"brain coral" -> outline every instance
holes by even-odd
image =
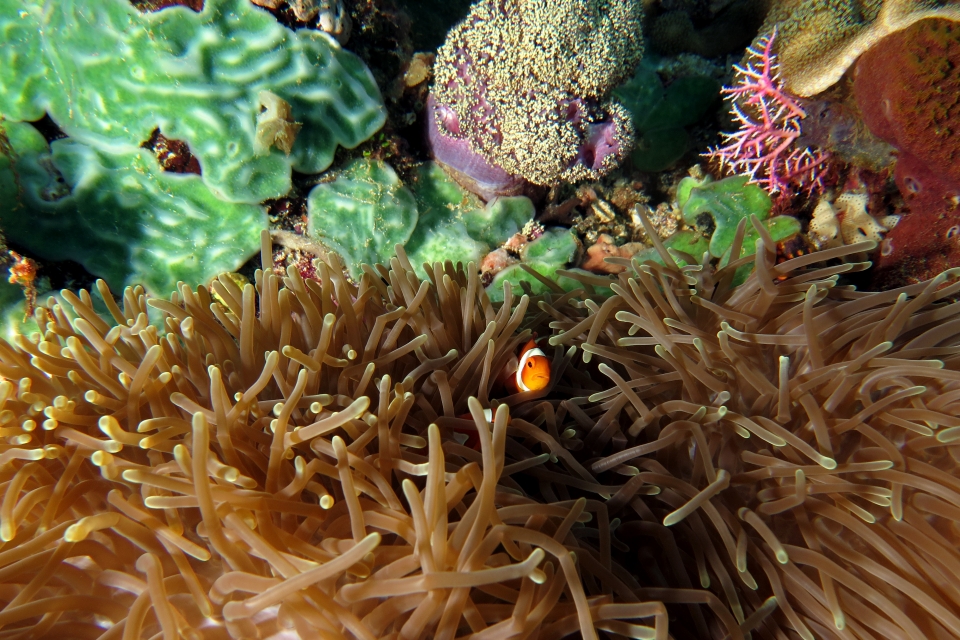
[[[643,5],[636,0],[479,0],[464,21],[453,29],[438,53],[435,82],[428,111],[432,148],[437,159],[461,173],[466,182],[478,182],[480,195],[515,191],[524,180],[540,185],[596,177],[610,170],[626,154],[632,131],[627,110],[608,98],[610,91],[633,71],[642,53],[640,26]]]
[[[960,22],[960,8],[954,0],[786,0],[773,3],[760,33],[765,34],[777,29],[780,46],[778,51],[782,75],[787,89],[797,95],[807,97],[822,92],[838,81],[847,69],[865,52],[886,36],[906,28],[920,20],[936,16]]]

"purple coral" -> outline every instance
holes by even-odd
[[[822,192],[827,163],[827,155],[820,151],[800,144],[801,122],[807,115],[796,97],[792,95],[784,88],[773,47],[776,34],[776,30],[769,36],[762,37],[755,46],[747,49],[748,59],[743,66],[734,66],[737,77],[733,87],[724,87],[723,92],[732,98],[731,113],[740,127],[736,133],[722,133],[725,145],[708,151],[705,155],[719,161],[721,169],[728,166],[737,174],[749,176],[751,182],[761,185],[771,193],[789,194],[799,191]]]
[[[641,35],[642,1],[634,0],[478,0],[468,17],[450,32],[435,65],[436,80],[429,99],[427,120],[433,156],[464,185],[486,198],[521,192],[526,184],[546,185],[598,178],[616,166],[630,148],[633,128],[626,110],[610,98],[609,93],[633,71],[642,53]]]

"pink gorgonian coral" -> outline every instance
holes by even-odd
[[[725,145],[710,150],[704,155],[719,162],[721,169],[728,167],[735,173],[748,176],[751,182],[761,185],[771,193],[787,194],[804,191],[809,193],[822,192],[828,156],[820,150],[801,144],[801,122],[807,115],[797,98],[785,89],[779,73],[779,66],[773,48],[776,35],[775,29],[770,35],[760,38],[756,45],[747,49],[747,59],[743,66],[733,65],[737,76],[733,87],[724,87],[723,93],[731,98],[731,113],[740,128],[734,133],[722,133]]]

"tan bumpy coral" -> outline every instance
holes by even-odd
[[[716,271],[707,264],[679,268],[658,242],[664,265],[629,263],[617,278],[573,274],[576,291],[554,288],[538,301],[506,291],[503,306],[492,306],[472,269],[437,264],[421,282],[402,253],[387,267],[366,267],[357,285],[345,279],[337,262],[317,263],[321,283],[262,272],[242,289],[227,276],[194,291],[184,285],[167,301],[146,299],[141,289],[127,289],[120,308],[102,285],[107,321],[85,291],[37,311],[43,333],[0,343],[0,483],[0,636],[7,638],[558,638],[562,637],[839,639],[960,638],[960,479],[960,307],[956,272],[897,291],[863,294],[837,280],[865,265],[838,261],[874,246],[869,242],[830,249],[775,265],[775,245],[760,225],[758,252]],[[533,330],[553,334],[551,386],[498,399],[495,377]],[[740,286],[731,286],[736,270],[756,260],[756,271]],[[739,256],[743,226],[731,251]]]
[[[786,88],[795,95],[807,97],[823,92],[835,84],[860,56],[886,36],[904,29],[923,19],[933,18],[960,21],[960,5],[954,0],[787,0],[773,2],[760,33],[768,34],[776,30],[779,42],[778,53],[781,72]]]

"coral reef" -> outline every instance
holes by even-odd
[[[566,267],[575,260],[580,248],[575,234],[568,229],[553,227],[544,231],[540,237],[524,245],[519,252],[519,263],[506,266],[495,275],[487,289],[488,294],[492,302],[502,302],[504,298],[504,283],[509,282],[511,286],[533,295],[541,294],[552,290],[550,281],[557,278],[557,271]]]
[[[415,48],[420,51],[429,50],[434,51],[441,46],[449,30],[469,13],[471,0],[398,0],[398,4],[414,19],[410,21],[411,38]]]
[[[673,165],[689,150],[691,143],[686,127],[697,123],[718,99],[720,84],[712,78],[701,75],[693,75],[676,78],[666,89],[655,70],[642,63],[629,80],[614,90],[613,94],[630,113],[637,138],[631,156],[633,167],[644,172],[654,172],[663,170]]]
[[[803,145],[798,140],[801,136],[801,121],[806,117],[806,113],[796,98],[786,91],[781,81],[778,58],[774,51],[775,31],[747,49],[746,60],[742,66],[735,66],[736,78],[733,87],[724,87],[723,92],[731,98],[731,113],[739,129],[733,133],[723,133],[724,145],[709,151],[705,156],[719,163],[721,170],[728,168],[738,174],[749,176],[751,182],[762,185],[771,193],[789,194],[798,191],[813,193],[822,191],[827,158],[820,150]]]
[[[738,266],[680,268],[656,239],[665,266],[639,264],[615,278],[567,273],[579,287],[570,294],[546,277],[550,294],[534,301],[505,288],[503,305],[492,305],[475,274],[437,263],[421,281],[403,253],[349,282],[335,259],[317,265],[323,283],[272,275],[267,235],[260,251],[268,268],[242,287],[226,275],[197,290],[182,285],[168,300],[147,300],[142,289],[127,288],[119,307],[103,283],[97,284],[108,314],[101,318],[86,290],[37,309],[41,333],[0,342],[0,401],[6,432],[0,447],[0,579],[5,631],[57,637],[358,637],[523,637],[539,628],[543,637],[616,635],[634,638],[936,638],[960,638],[956,523],[960,502],[955,445],[960,440],[957,305],[957,271],[902,290],[863,294],[836,281],[863,264],[818,262],[856,255],[872,242],[775,263],[776,245],[760,224],[755,271],[741,286],[730,286]],[[542,391],[497,396],[495,374],[535,332],[551,335],[551,383]],[[147,321],[148,307],[163,315],[164,336]],[[460,444],[458,432],[476,433],[480,451]]]
[[[292,32],[246,0],[207,0],[199,13],[181,5],[142,15],[127,0],[108,0],[98,3],[0,0],[0,30],[4,35],[0,55],[0,120],[14,144],[0,156],[0,224],[15,244],[47,260],[73,260],[117,288],[136,283],[156,294],[170,290],[180,280],[199,285],[219,273],[236,269],[257,251],[259,232],[268,222],[261,201],[287,194],[291,187],[291,170],[314,174],[329,167],[338,146],[354,147],[380,128],[385,116],[378,90],[364,64],[323,34],[307,30]],[[49,146],[32,126],[55,133]]]
[[[863,268],[862,264],[815,267],[818,260],[855,255],[874,246],[872,242],[816,253],[775,265],[776,245],[757,224],[762,242],[756,255],[756,270],[741,287],[730,288],[735,264],[716,272],[708,266],[678,269],[662,245],[657,246],[667,266],[639,265],[611,284],[617,295],[600,305],[553,307],[553,345],[578,348],[597,367],[584,363],[574,398],[565,402],[576,437],[584,442],[576,454],[595,479],[622,487],[606,504],[621,521],[616,531],[620,564],[635,577],[638,598],[663,597],[675,603],[713,603],[671,615],[671,636],[696,638],[787,637],[830,640],[854,637],[960,638],[956,544],[957,464],[952,454],[958,433],[957,305],[948,304],[960,289],[957,270],[921,284],[882,293],[862,293],[836,285],[837,274]],[[683,586],[691,591],[672,594],[665,586]]]
[[[704,13],[712,13],[712,5],[704,10],[699,7],[687,7],[668,10],[655,18],[650,26],[649,33],[652,48],[668,56],[686,52],[710,58],[731,53],[749,44],[763,21],[767,3],[761,0],[735,0],[724,5],[717,13],[696,21],[693,19]],[[666,3],[660,2],[661,8]]]
[[[690,177],[684,178],[678,187],[677,202],[686,223],[700,227],[712,227],[708,249],[713,258],[722,258],[721,265],[727,263],[740,223],[755,217],[774,242],[780,242],[798,233],[800,229],[798,220],[790,216],[770,216],[772,203],[769,195],[759,187],[749,184],[746,177],[740,176],[712,182],[709,178],[701,180]],[[752,225],[747,225],[740,255],[753,255],[758,237]],[[706,224],[703,219],[706,214],[710,221]],[[700,255],[693,255],[699,259]]]
[[[357,277],[362,263],[371,265],[384,262],[393,254],[395,245],[404,245],[409,240],[418,219],[417,205],[412,194],[404,187],[391,167],[383,162],[357,159],[343,169],[333,181],[317,185],[310,191],[307,202],[308,210],[308,233],[341,255],[352,276]]]
[[[501,197],[485,204],[472,194],[463,190],[443,169],[433,162],[419,166],[410,186],[417,201],[420,219],[408,245],[408,253],[415,264],[442,262],[447,260],[480,263],[483,254],[521,232],[533,219],[536,213],[533,203],[527,197]]]
[[[658,242],[679,265],[697,265],[715,259],[723,266],[736,259],[732,254],[736,252],[741,258],[752,255],[761,236],[749,221],[754,219],[766,235],[779,245],[799,235],[801,225],[797,219],[788,215],[771,216],[772,200],[765,190],[749,182],[746,176],[737,176],[717,181],[695,170],[700,177],[688,176],[680,180],[676,193],[676,207],[683,227],[667,235],[662,232],[663,221],[651,226],[657,239],[650,237],[648,228],[644,236],[646,244],[628,243],[619,247],[600,242],[588,248],[589,263],[584,267],[596,273],[621,273],[634,263],[640,264],[648,261],[665,265],[663,255],[657,246]],[[748,264],[738,268],[734,281],[738,284],[746,279],[752,267]],[[671,220],[673,214],[663,207],[653,213],[654,219]],[[638,206],[633,214],[641,225],[648,218]],[[741,237],[740,245],[735,242],[739,233]],[[668,228],[676,229],[676,225],[667,224]]]
[[[520,194],[525,182],[543,185],[597,178],[615,166],[627,153],[632,132],[628,115],[621,105],[609,98],[610,91],[633,71],[642,53],[640,26],[643,4],[636,0],[508,0],[504,2],[481,0],[474,4],[469,16],[449,33],[438,53],[433,90],[426,112],[433,156],[466,186],[486,199],[499,195]]]
[[[900,217],[896,215],[885,215],[878,219],[869,212],[869,197],[866,193],[849,191],[841,194],[832,202],[825,197],[818,201],[809,224],[808,235],[817,249],[824,249],[853,244],[869,240],[881,246],[881,258],[889,254],[890,243],[884,241],[884,235],[898,224]]]
[[[806,0],[786,0],[781,2],[773,2],[760,33],[769,33],[776,27],[780,38],[779,55],[785,87],[796,96],[808,97],[823,92],[837,82],[862,54],[874,47],[885,37],[926,18],[941,18],[960,22],[960,7],[952,0]]]
[[[285,9],[291,13],[296,22],[313,26],[332,36],[341,44],[345,44],[349,39],[352,28],[352,21],[341,0],[250,0],[255,4],[279,13]]]
[[[956,135],[960,128],[960,23],[943,20],[924,20],[883,40],[881,44],[863,55],[856,67],[854,89],[858,106],[866,123],[873,133],[899,149],[895,180],[906,198],[928,188],[924,178],[937,179],[956,195],[960,194],[960,144]]]
[[[644,244],[637,242],[632,242],[617,246],[613,237],[607,234],[600,234],[596,242],[587,248],[585,252],[585,257],[580,268],[594,273],[611,274],[618,274],[626,270],[626,265],[607,262],[606,258],[623,258],[628,260],[641,251],[647,248]]]
[[[388,289],[367,274],[359,290],[341,277],[338,263],[320,265],[325,285],[258,271],[256,284],[239,288],[229,277],[215,280],[212,291],[184,286],[168,300],[150,300],[169,331],[162,337],[147,322],[148,305],[142,289],[126,289],[121,310],[101,281],[110,320],[99,318],[86,291],[65,296],[77,319],[71,322],[53,300],[38,315],[44,334],[0,344],[0,404],[18,423],[0,448],[0,473],[7,491],[0,526],[6,628],[69,637],[100,637],[107,626],[127,637],[249,638],[283,636],[375,639],[399,632],[410,637],[451,634],[470,624],[529,627],[582,632],[585,639],[630,620],[645,633],[666,632],[666,608],[622,595],[614,608],[611,595],[595,586],[612,573],[608,554],[591,563],[571,527],[607,532],[610,524],[602,504],[594,499],[548,503],[524,496],[511,476],[548,457],[534,455],[512,467],[515,439],[506,433],[523,425],[502,405],[486,421],[473,374],[509,356],[531,333],[516,330],[528,303],[494,314],[475,274],[435,272],[471,294],[462,308],[426,281],[421,286],[402,253],[393,270],[383,270],[391,282],[412,284]],[[451,436],[453,426],[478,432],[481,453],[459,446]],[[525,583],[519,603],[506,592],[491,599],[483,592],[514,581]],[[514,562],[495,550],[500,544],[520,555]],[[434,384],[443,379],[443,401]],[[458,469],[445,480],[448,464]]]
[[[0,294],[9,340],[0,339],[0,631],[3,638],[360,640],[560,638],[659,640],[960,640],[960,193],[960,12],[960,5],[939,0],[788,0],[774,5],[768,25],[727,90],[740,130],[708,154],[740,175],[719,180],[676,162],[713,132],[695,126],[717,98],[717,81],[685,72],[683,59],[639,65],[642,0],[479,0],[437,54],[410,57],[408,28],[391,0],[354,3],[355,37],[368,61],[387,51],[374,74],[334,41],[350,21],[340,0],[0,0],[0,227],[11,237]],[[728,24],[730,42],[748,28],[734,17],[764,0],[660,0],[658,24],[693,42]],[[75,263],[106,279],[38,302],[51,270],[18,253]],[[519,392],[502,381],[533,348],[543,388]],[[851,82],[810,100],[798,97],[841,71],[860,54]],[[434,162],[403,133],[423,106]],[[830,164],[814,144],[848,133],[844,161]],[[869,279],[904,286],[881,292],[857,291]],[[627,155],[634,128],[639,142],[623,172],[609,173]],[[262,264],[233,271],[257,249]],[[539,212],[530,197],[545,193],[550,205]],[[861,148],[867,124],[880,138]],[[896,147],[896,171],[883,165]]]

